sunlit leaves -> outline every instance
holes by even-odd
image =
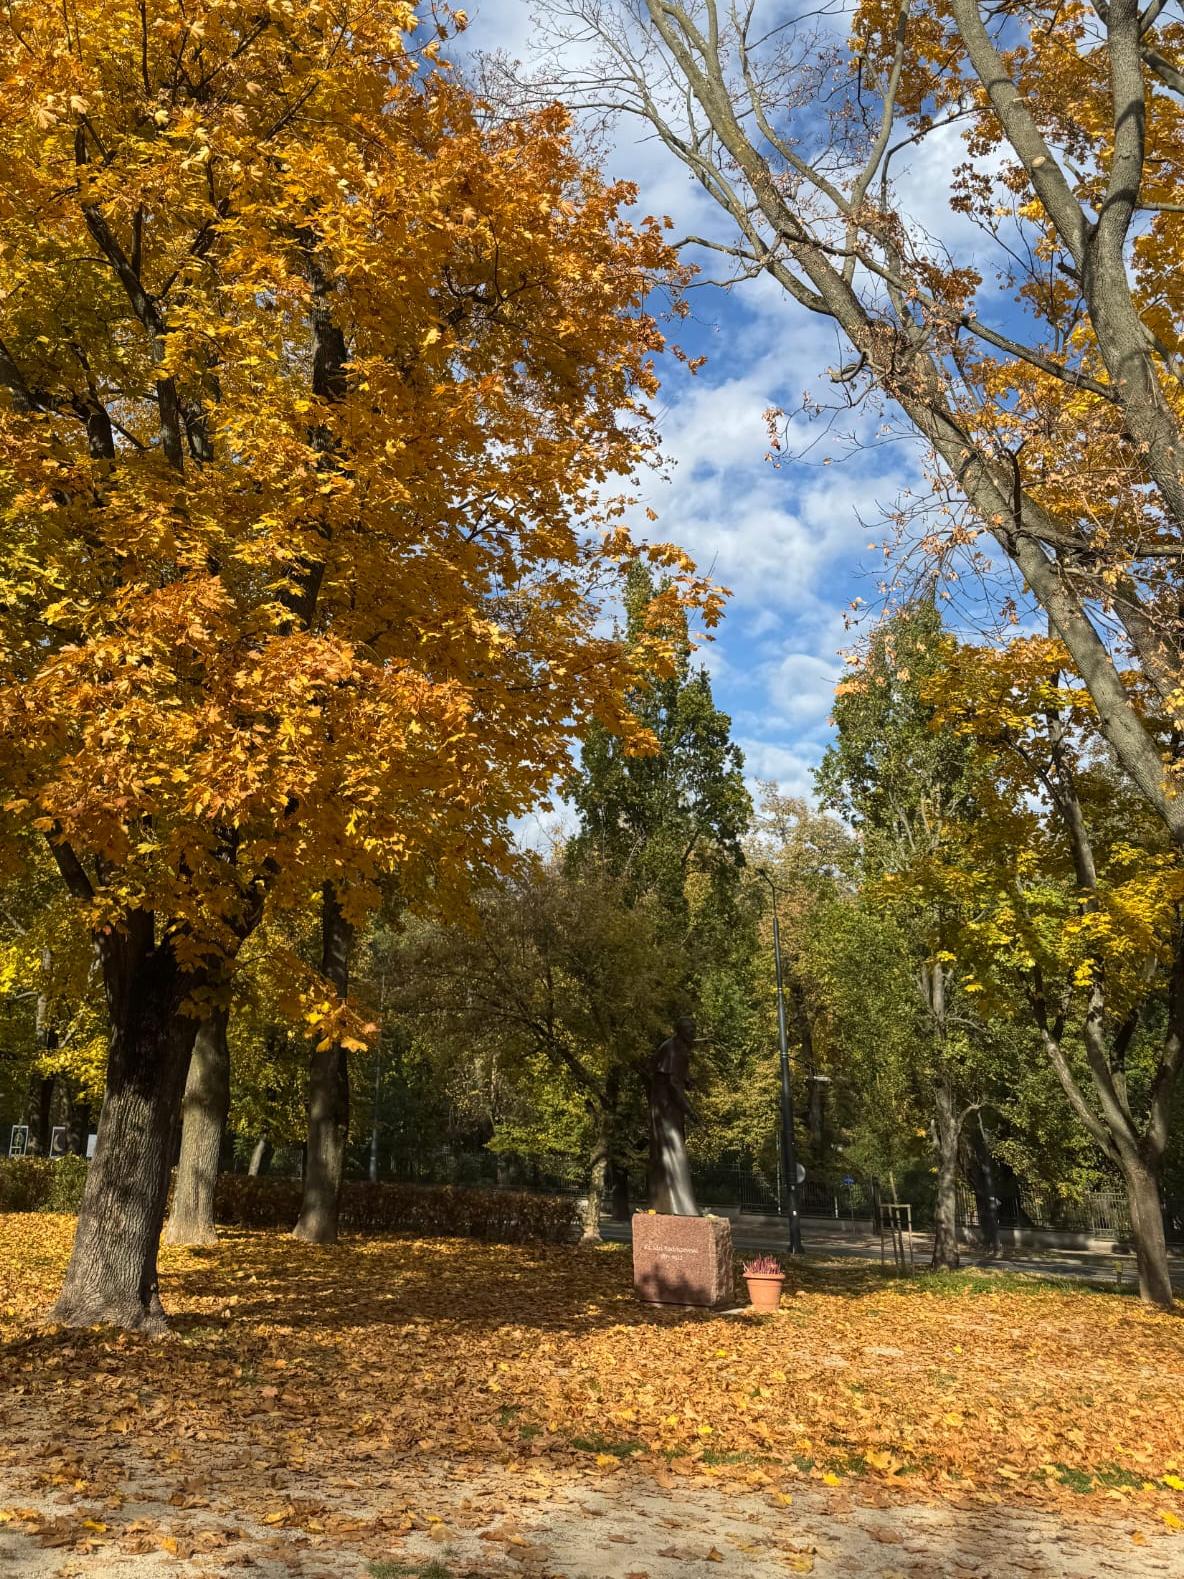
[[[588,718],[636,733],[623,700],[637,660],[601,629],[600,610],[635,553],[606,485],[653,452],[647,404],[663,336],[642,303],[652,283],[679,275],[659,226],[622,217],[634,194],[579,163],[560,109],[495,124],[445,70],[429,75],[405,45],[413,14],[401,4],[83,3],[65,12],[27,0],[6,10],[0,90],[0,202],[3,208],[0,399],[0,722],[12,746],[3,767],[10,819],[69,842],[93,870],[92,925],[117,925],[137,907],[161,913],[188,961],[232,953],[260,898],[297,906],[327,878],[361,911],[385,872],[444,907],[475,866],[504,864],[508,822],[547,790]],[[654,552],[674,571],[664,613],[689,600],[714,618],[719,602],[676,550]],[[669,662],[670,636],[656,618],[645,657]]]

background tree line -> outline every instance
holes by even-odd
[[[1055,642],[1016,642],[1005,652],[957,644],[927,598],[888,621],[848,669],[835,703],[836,739],[818,774],[819,810],[766,784],[753,807],[729,725],[686,641],[672,674],[640,678],[634,704],[659,746],[641,755],[595,730],[566,787],[576,826],[566,838],[477,889],[465,914],[447,922],[413,914],[392,890],[357,945],[351,1000],[367,1042],[349,1055],[351,1173],[579,1189],[585,1237],[597,1238],[603,1209],[622,1215],[645,1198],[648,1062],[676,1013],[694,1011],[703,1039],[695,1070],[700,1118],[689,1139],[697,1169],[746,1168],[773,1182],[778,1166],[775,1001],[767,873],[778,893],[800,1152],[812,1181],[875,1183],[934,1221],[936,1265],[958,1265],[958,1196],[975,1201],[979,1239],[993,1243],[996,1201],[1026,1186],[1071,1201],[1107,1184],[1127,1194],[1144,1294],[1162,1304],[1168,1296],[1160,1198],[1184,1193],[1177,1011],[1181,875],[1172,846],[1132,799]],[[299,1167],[308,1136],[308,1079],[287,985],[265,940],[245,961],[229,1022],[229,1121],[208,1162],[265,1172],[277,1147],[285,1172]],[[203,1193],[183,1147],[176,1198],[189,1180],[203,1203],[196,1221],[180,1209],[171,1229],[180,1238],[213,1234],[212,1185]],[[626,639],[637,640],[657,583],[640,568],[629,579]],[[285,946],[311,970],[318,960],[317,914],[309,907]],[[10,990],[4,1004],[22,1040],[36,1033],[34,1000]],[[1083,883],[1079,824],[1089,832],[1093,883]],[[55,1054],[22,1061],[36,1086]]]

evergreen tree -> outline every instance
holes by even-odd
[[[594,729],[584,742],[581,765],[566,787],[581,823],[566,852],[572,876],[608,874],[620,881],[626,904],[645,905],[652,915],[663,963],[656,1011],[659,1023],[667,1026],[687,1011],[698,1017],[703,1044],[696,1056],[695,1080],[700,1121],[688,1138],[693,1157],[706,1163],[734,1144],[755,1049],[759,1044],[759,1005],[754,970],[758,898],[743,881],[743,844],[752,819],[752,803],[744,781],[742,752],[731,738],[731,719],[716,706],[707,669],[694,663],[691,642],[685,635],[668,674],[643,673],[628,701],[657,749],[641,756],[607,731]],[[626,587],[626,636],[635,652],[643,641],[655,599],[662,594],[646,568],[634,568]],[[616,1210],[624,1210],[622,1179],[616,1176]],[[632,1154],[644,1149],[639,1135]]]
[[[581,765],[566,788],[581,824],[568,849],[568,860],[576,867],[593,857],[623,882],[633,901],[645,894],[657,902],[662,916],[664,941],[682,954],[685,968],[675,990],[687,1001],[697,998],[705,971],[729,954],[738,918],[743,841],[752,817],[752,803],[743,778],[743,754],[731,738],[731,718],[716,707],[707,670],[693,665],[690,638],[684,638],[669,675],[646,674],[628,701],[657,747],[651,755],[640,755],[609,731],[594,727],[584,743]],[[626,634],[632,648],[641,642],[656,590],[649,569],[638,565],[630,574],[626,591]]]

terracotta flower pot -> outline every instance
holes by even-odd
[[[758,1311],[775,1311],[779,1309],[782,1291],[785,1279],[784,1275],[754,1275],[744,1274],[751,1307]]]

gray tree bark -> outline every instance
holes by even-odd
[[[935,1094],[935,1126],[938,1166],[932,1265],[935,1269],[957,1270],[960,1264],[957,1230],[957,1181],[959,1145],[961,1125],[955,1093],[948,1084],[938,1083]]]
[[[227,1032],[229,1008],[215,1008],[201,1025],[194,1041],[182,1103],[182,1137],[170,1215],[165,1232],[165,1243],[177,1245],[210,1245],[218,1241],[214,1220],[214,1197],[230,1097],[230,1056]]]
[[[152,942],[152,917],[135,912],[126,937],[103,939],[108,1002],[113,1026],[95,1155],[89,1169],[72,1252],[60,1296],[48,1319],[66,1326],[111,1325],[156,1332],[166,1327],[158,1290],[157,1256],[167,1199],[181,1093],[197,1024],[182,1011],[189,984],[168,944]]]
[[[609,1156],[607,1139],[603,1131],[597,1139],[590,1157],[585,1198],[581,1212],[581,1243],[599,1243],[602,1238],[600,1226],[608,1171]]]
[[[253,1150],[248,1168],[248,1175],[253,1177],[264,1176],[269,1172],[274,1148],[270,1139],[265,1135],[258,1139]]]
[[[1136,1155],[1123,1158],[1122,1168],[1132,1226],[1132,1235],[1141,1298],[1145,1303],[1167,1310],[1173,1309],[1173,1297],[1160,1196],[1158,1171]]]
[[[348,1055],[345,1049],[336,1045],[311,1054],[309,1084],[307,1144],[301,1213],[293,1232],[295,1237],[316,1244],[334,1244],[338,1236],[339,1201],[349,1127],[349,1082]],[[353,928],[343,914],[335,888],[326,883],[322,897],[322,972],[342,999],[348,995]]]

